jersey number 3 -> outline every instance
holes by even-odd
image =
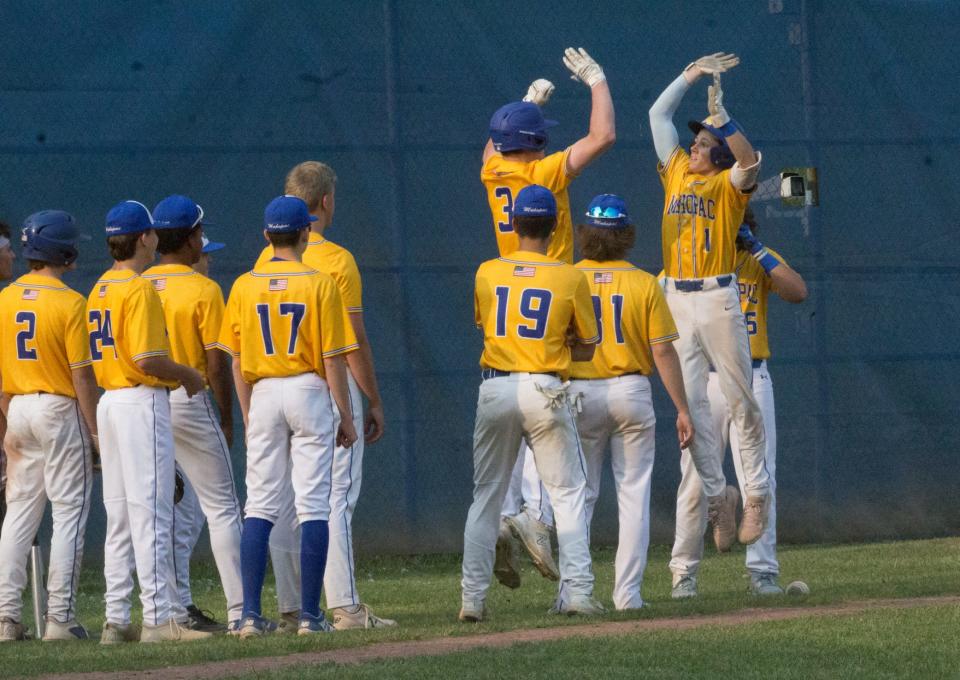
[[[512,221],[513,200],[512,193],[509,187],[500,186],[496,188],[494,192],[495,198],[504,199],[504,203],[501,209],[506,217],[506,221],[497,221],[497,230],[502,233],[508,233],[513,232]]]
[[[306,311],[306,305],[301,303],[279,303],[279,312],[280,316],[290,316],[290,331],[287,352],[287,356],[295,353],[299,330]],[[270,305],[265,303],[256,304],[256,310],[259,317],[261,333],[264,347],[264,352],[268,357],[276,354],[270,319]]]
[[[541,289],[525,289],[521,292],[519,310],[521,316],[533,324],[519,323],[516,330],[518,336],[527,339],[540,339],[544,338],[547,326],[550,305],[552,301],[552,294],[549,290]],[[497,337],[505,337],[507,333],[507,312],[510,294],[510,288],[506,286],[497,286],[495,290],[497,301],[496,327],[495,331]]]

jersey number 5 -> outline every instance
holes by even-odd
[[[552,293],[548,290],[542,289],[525,289],[521,292],[519,310],[521,316],[534,324],[518,323],[516,332],[519,337],[527,339],[542,339],[545,335],[552,297]],[[494,289],[497,300],[496,329],[496,337],[505,337],[507,333],[507,312],[510,294],[510,288],[506,286],[499,286]]]
[[[278,313],[282,316],[290,316],[290,331],[287,352],[287,356],[295,353],[299,330],[306,311],[306,305],[301,303],[280,303]],[[275,355],[275,349],[270,320],[270,305],[265,303],[256,304],[256,310],[259,317],[262,338],[264,346],[264,351],[267,356]]]
[[[507,187],[496,187],[494,194],[497,198],[506,199],[502,207],[502,211],[506,216],[506,221],[497,221],[497,230],[502,233],[508,233],[513,231],[512,222],[513,199],[511,190]]]
[[[617,345],[625,343],[622,327],[622,316],[624,304],[624,296],[619,294],[613,294],[610,299],[612,310],[613,328]],[[593,294],[592,298],[593,306],[597,324],[599,336],[598,344],[603,342],[604,332],[602,305],[602,301],[601,297]]]
[[[17,324],[26,324],[26,329],[19,331],[16,336],[17,354],[19,360],[38,360],[37,349],[31,349],[26,346],[28,342],[34,340],[36,331],[36,316],[35,312],[29,311],[21,311],[16,313],[15,320]]]
[[[91,356],[93,360],[98,361],[102,359],[102,349],[108,347],[114,347],[114,356],[116,356],[115,343],[112,333],[111,314],[111,310],[107,309],[103,310],[90,310],[88,319],[90,323],[96,324],[96,329],[89,333]]]

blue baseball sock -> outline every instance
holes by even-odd
[[[313,520],[301,523],[301,554],[300,558],[301,570],[301,616],[311,616],[315,618],[320,617],[320,599],[326,563],[329,540],[328,522],[323,520]]]
[[[241,542],[241,568],[243,595],[243,618],[251,616],[261,617],[261,593],[265,577],[268,549],[269,536],[273,526],[272,522],[261,518],[249,517],[244,520]]]

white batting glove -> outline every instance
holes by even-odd
[[[684,72],[696,66],[702,74],[716,74],[726,72],[739,64],[740,60],[736,55],[719,52],[702,57],[687,65]]]
[[[564,64],[572,73],[571,79],[575,81],[582,82],[591,88],[595,85],[605,80],[605,75],[602,69],[592,57],[582,48],[575,49],[570,47],[565,50],[563,60]]]
[[[723,106],[723,92],[721,87],[720,76],[719,72],[713,75],[713,84],[708,87],[708,108],[710,115],[711,124],[715,127],[722,127],[730,121],[730,117]]]
[[[551,81],[544,79],[536,79],[529,87],[527,92],[522,101],[526,102],[530,102],[542,107],[546,105],[554,91],[555,87]]]

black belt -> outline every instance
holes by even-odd
[[[704,279],[675,279],[673,282],[675,290],[683,292],[693,292],[702,291],[704,286]],[[728,274],[716,277],[717,285],[722,288],[729,285],[733,279],[733,276]]]
[[[503,371],[498,369],[488,368],[481,369],[481,375],[483,380],[502,377],[508,377],[517,372]],[[559,379],[559,375],[554,372],[519,372],[522,373],[527,373],[551,376]]]

